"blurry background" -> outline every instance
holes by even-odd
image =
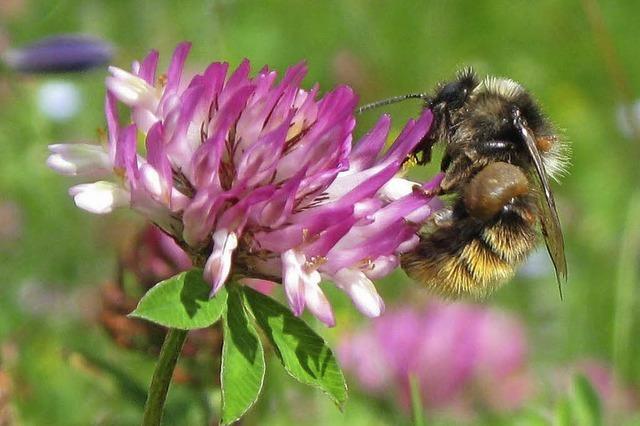
[[[0,0],[0,52],[7,52],[50,35],[78,32],[98,37],[114,45],[113,64],[124,68],[156,47],[165,66],[176,43],[187,39],[194,43],[187,67],[200,72],[208,62],[223,60],[235,65],[247,56],[257,71],[264,63],[279,71],[304,59],[309,63],[308,88],[317,80],[325,90],[336,84],[351,84],[364,103],[399,94],[428,90],[466,64],[481,73],[513,77],[532,91],[573,147],[571,173],[554,187],[567,245],[569,280],[561,302],[546,252],[535,253],[516,279],[481,305],[440,305],[399,272],[378,285],[390,314],[369,325],[338,292],[330,293],[339,318],[336,329],[316,328],[334,344],[348,369],[351,399],[342,414],[321,394],[297,384],[272,360],[261,399],[244,424],[336,424],[363,425],[410,424],[405,366],[411,365],[422,386],[426,417],[431,424],[543,424],[568,418],[569,425],[592,417],[600,400],[606,424],[640,424],[636,390],[640,385],[637,288],[640,251],[639,123],[640,57],[637,53],[639,2],[543,1],[372,2],[363,0],[301,1],[192,0],[188,1]],[[123,211],[108,217],[92,216],[76,208],[66,193],[71,181],[46,169],[47,144],[63,141],[96,140],[104,125],[103,108],[105,66],[84,73],[23,75],[4,66],[0,76],[0,424],[137,424],[153,362],[153,339],[140,332],[142,343],[123,340],[108,309],[122,294],[109,295],[104,284],[117,281],[117,251],[132,247],[136,230],[143,224],[133,214]],[[171,390],[167,424],[205,424],[216,408],[215,367],[206,368],[206,361]],[[396,132],[420,107],[411,101],[389,108]],[[360,117],[358,134],[365,132],[383,111],[377,110]],[[425,356],[410,360],[393,358],[410,347]],[[413,172],[415,178],[427,178],[434,167]],[[477,325],[479,316],[489,321],[484,328]]]

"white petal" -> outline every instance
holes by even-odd
[[[149,110],[145,109],[134,109],[132,112],[132,117],[134,122],[138,128],[140,132],[146,134],[153,125],[161,119],[153,112]]]
[[[128,205],[130,201],[130,193],[113,183],[104,181],[99,181],[94,183],[77,185],[69,189],[70,195],[74,197],[74,201],[77,206],[92,213],[101,214],[110,213],[114,208]]]
[[[213,250],[205,265],[204,274],[205,278],[212,284],[212,294],[216,293],[226,281],[229,275],[231,267],[233,251],[237,248],[238,243],[238,239],[236,234],[225,229],[219,229],[213,233]]]
[[[418,235],[413,235],[412,237],[405,241],[399,244],[395,251],[398,253],[405,253],[411,250],[416,247],[419,243],[420,239]]]
[[[306,305],[310,312],[327,326],[332,327],[335,325],[335,318],[330,304],[318,284],[312,284],[310,285],[305,285],[305,289],[304,294]]]
[[[365,274],[360,270],[348,268],[343,268],[336,273],[332,278],[338,287],[348,294],[356,307],[360,312],[369,317],[376,317],[382,314],[384,310],[384,303],[378,294],[371,280],[367,278]]]
[[[132,63],[132,72],[137,75],[139,74],[140,68],[141,65],[139,61],[135,60]]]
[[[302,277],[302,266],[305,260],[303,255],[298,253],[291,249],[282,253],[281,257],[282,261],[283,281],[284,290],[293,313],[297,316],[301,315],[305,306],[304,283]]]
[[[416,223],[421,223],[433,213],[432,207],[428,203],[410,213],[405,217],[408,221]]]
[[[122,102],[127,105],[132,107],[139,106],[152,111],[156,110],[159,100],[159,94],[157,90],[143,79],[131,73],[116,67],[110,66],[108,69],[112,76],[106,78],[106,84],[108,89]]]
[[[112,166],[108,153],[102,146],[87,144],[56,144],[48,146],[51,153],[47,160],[47,165],[58,173],[69,176],[88,176],[105,175],[111,172]]]
[[[329,187],[325,191],[329,198],[333,200],[338,199],[371,177],[385,168],[389,164],[379,164],[375,166],[362,171],[354,172],[349,170],[339,173]]]
[[[393,255],[389,255],[385,256],[380,256],[373,261],[370,268],[362,272],[369,278],[373,280],[382,278],[388,275],[392,272],[398,267],[399,261],[397,257]]]
[[[164,183],[155,168],[148,164],[143,164],[140,168],[140,180],[146,189],[156,200],[161,201],[165,201],[161,199],[166,192]]]
[[[133,87],[116,78],[110,77],[106,77],[106,85],[109,90],[115,95],[117,99],[129,106],[133,106],[139,101],[140,95],[138,91]]]
[[[170,203],[171,211],[176,212],[183,211],[191,201],[192,199],[183,194],[179,191],[174,188],[172,190]]]
[[[412,193],[414,187],[418,185],[417,183],[406,179],[395,177],[388,182],[380,189],[379,194],[383,197],[389,200],[393,201],[403,197]]]

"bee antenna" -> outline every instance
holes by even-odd
[[[423,93],[413,93],[411,94],[403,95],[389,98],[378,101],[361,106],[355,110],[356,114],[360,114],[366,111],[380,107],[397,103],[404,101],[408,99],[418,99],[427,100],[427,94]]]

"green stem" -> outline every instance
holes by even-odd
[[[159,426],[161,423],[164,405],[175,366],[188,332],[187,330],[180,330],[171,328],[168,331],[162,346],[161,351],[154,372],[149,389],[142,422],[142,426]]]
[[[623,112],[632,132],[632,138],[636,140],[640,140],[640,128],[634,115],[632,107],[635,97],[630,79],[625,67],[618,54],[611,32],[607,26],[600,6],[597,0],[582,0],[582,5],[597,46],[608,72],[610,78],[624,106]]]
[[[638,271],[637,262],[640,251],[640,192],[635,192],[631,197],[628,209],[628,216],[621,243],[617,269],[617,276],[615,288],[616,297],[613,326],[613,361],[618,374],[622,377],[628,377],[631,373],[634,337],[633,330],[633,323],[636,316],[634,312],[636,304],[636,287],[638,280]]]
[[[409,377],[410,390],[412,413],[413,421],[414,426],[425,426],[424,411],[422,403],[422,399],[420,389],[420,384],[418,378],[414,374],[410,374]]]

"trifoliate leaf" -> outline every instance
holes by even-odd
[[[195,269],[183,272],[157,284],[142,297],[136,308],[129,316],[140,318],[168,327],[186,330],[208,327],[217,321],[221,316],[226,306],[227,296],[226,290],[222,288],[215,296],[210,298],[211,286],[205,282],[202,276],[202,270]]]
[[[248,287],[243,287],[245,297],[259,325],[263,330],[274,347],[278,356],[288,373],[299,381],[319,388],[329,395],[341,409],[347,398],[347,389],[343,374],[331,350],[323,338],[318,335],[302,320],[294,316],[289,309],[272,299]]]

